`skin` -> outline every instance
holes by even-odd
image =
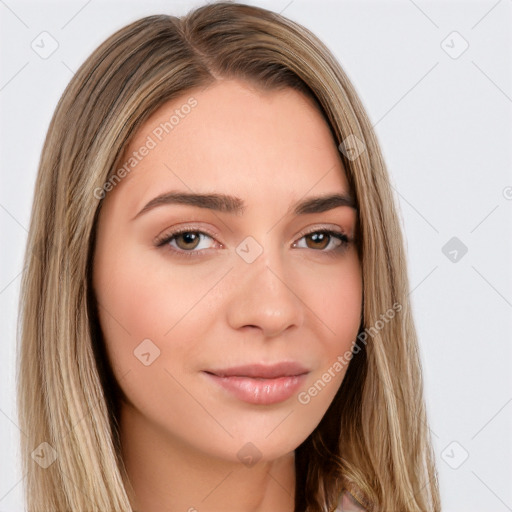
[[[159,108],[141,127],[127,150],[128,155],[142,146],[154,129],[192,96],[199,104],[106,195],[99,219],[93,277],[101,327],[114,373],[125,396],[121,409],[121,439],[123,456],[133,490],[134,509],[140,512],[210,511],[264,512],[293,511],[295,487],[294,451],[317,426],[341,385],[347,365],[307,404],[300,404],[296,394],[282,402],[270,405],[251,404],[238,399],[206,378],[202,370],[252,363],[299,362],[311,370],[299,391],[308,390],[355,341],[360,323],[362,296],[361,266],[353,240],[357,213],[351,206],[340,206],[322,213],[299,215],[286,213],[292,204],[308,197],[331,193],[350,193],[338,150],[328,127],[310,100],[292,89],[264,93],[238,80],[222,80],[207,88],[190,91]],[[242,215],[183,205],[162,205],[133,218],[155,196],[169,191],[218,192],[240,197],[247,205]],[[212,234],[194,243],[179,237],[158,248],[154,239],[179,227]],[[336,253],[337,238],[316,243],[304,234],[325,229],[343,231],[351,241]],[[250,235],[264,250],[252,263],[247,263],[235,250]],[[159,348],[161,354],[146,367],[133,353],[145,338]],[[258,449],[258,463],[248,466],[236,454],[249,442]],[[175,251],[196,251],[196,257],[179,256]]]

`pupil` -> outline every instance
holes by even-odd
[[[191,232],[181,233],[182,240],[183,240],[185,245],[192,245],[194,248],[197,243],[198,237],[196,233]]]
[[[312,241],[316,244],[320,244],[321,248],[324,248],[326,244],[325,245],[325,241],[329,238],[323,233],[315,233],[311,235],[310,236]]]

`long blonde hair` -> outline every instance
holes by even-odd
[[[347,150],[340,153],[357,205],[363,284],[363,311],[359,342],[340,389],[319,425],[296,450],[296,512],[322,512],[335,508],[342,489],[346,488],[370,511],[439,512],[439,491],[426,417],[416,335],[410,308],[403,242],[386,169],[378,142],[359,98],[343,70],[324,44],[304,27],[266,9],[236,3],[220,2],[200,7],[181,18],[165,15],[146,16],[110,36],[80,67],[60,99],[50,124],[41,157],[32,211],[20,301],[18,364],[18,415],[22,431],[21,448],[27,511],[131,512],[125,469],[120,454],[118,414],[118,387],[107,361],[91,285],[91,265],[97,219],[102,203],[93,193],[112,177],[128,144],[140,125],[164,103],[196,87],[205,87],[220,78],[240,78],[266,91],[292,87],[313,99],[330,127],[335,141],[346,149],[347,137],[360,142],[364,149],[355,159]],[[45,454],[46,465],[36,464],[35,450]],[[384,326],[382,318],[391,309],[395,314]]]

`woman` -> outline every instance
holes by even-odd
[[[152,15],[123,28],[101,45],[76,73],[57,106],[43,150],[36,187],[22,289],[18,403],[21,429],[29,434],[21,441],[29,511],[279,511],[438,511],[440,507],[435,468],[427,426],[416,337],[410,309],[402,239],[382,155],[359,98],[330,51],[307,29],[268,10],[224,1],[199,8],[182,18]]]

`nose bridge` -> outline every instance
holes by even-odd
[[[236,265],[237,283],[232,294],[228,309],[228,320],[233,328],[248,326],[258,327],[268,336],[275,336],[289,327],[301,325],[303,320],[303,305],[294,292],[293,285],[290,281],[281,252],[278,247],[271,246],[270,237],[266,237],[264,245],[249,237],[237,246],[237,252],[240,258]]]

